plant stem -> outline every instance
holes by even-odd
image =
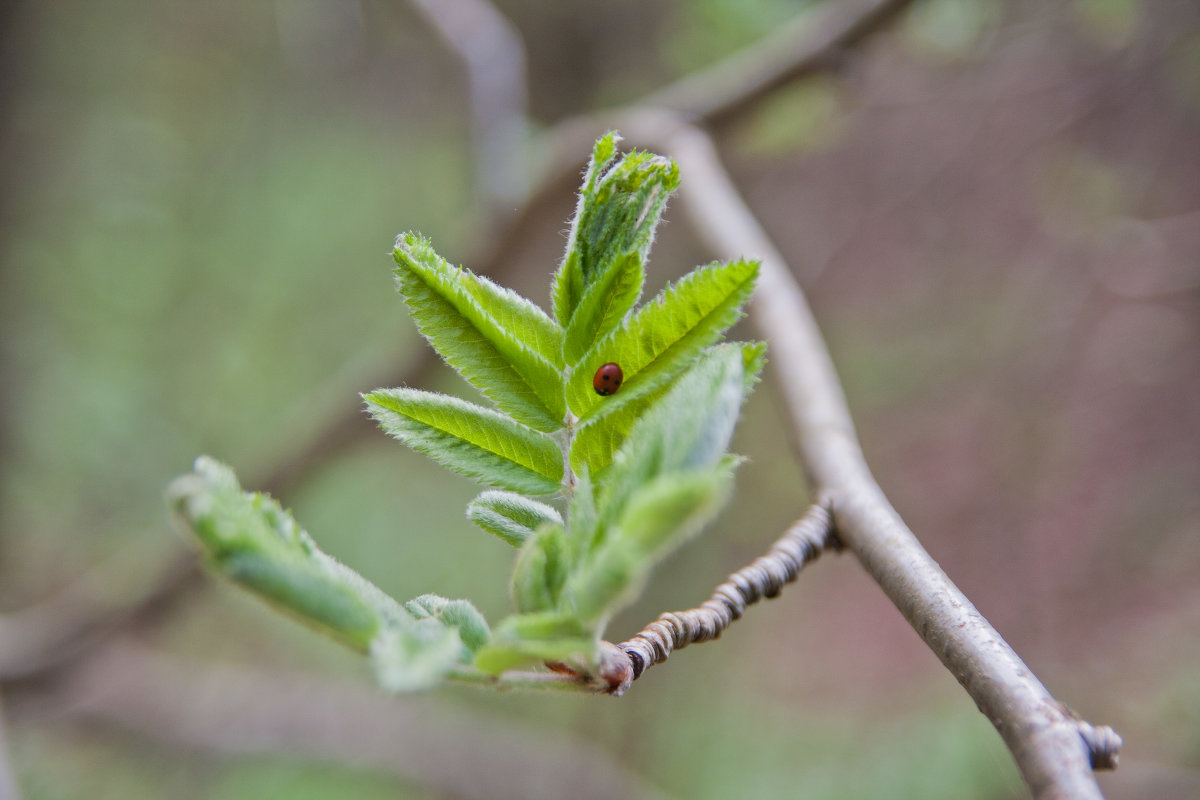
[[[570,453],[576,431],[577,418],[572,412],[568,411],[564,423],[564,427],[555,434],[559,441],[563,456],[563,480],[564,492],[568,500],[573,495],[577,482],[577,477],[573,470],[570,460]]]

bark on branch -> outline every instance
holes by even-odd
[[[618,645],[632,663],[628,683],[640,677],[649,667],[666,661],[672,652],[692,644],[715,640],[734,621],[740,618],[748,606],[763,599],[776,597],[785,585],[795,580],[803,567],[815,560],[832,541],[833,525],[829,510],[819,503],[811,507],[765,554],[732,575],[716,588],[712,596],[699,607],[685,611],[664,613],[630,639]],[[628,689],[627,682],[611,693],[617,696]]]

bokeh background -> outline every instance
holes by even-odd
[[[425,387],[469,392],[445,367],[413,371],[424,349],[391,286],[388,251],[396,232],[419,229],[450,259],[483,268],[544,304],[573,202],[569,185],[550,193],[514,242],[497,235],[521,200],[483,191],[464,65],[415,4],[379,0],[29,1],[4,4],[2,27],[0,221],[0,659],[75,615],[140,595],[188,543],[169,523],[162,489],[201,452],[222,458],[253,487],[272,484],[324,548],[402,599],[429,591],[472,598],[493,622],[506,614],[511,550],[470,526],[462,512],[475,487],[357,423],[358,393],[416,373]],[[834,355],[876,477],[934,557],[1062,701],[1126,738],[1119,771],[1100,777],[1109,798],[1200,797],[1200,5],[1170,0],[923,0],[819,74],[785,84],[710,129],[739,187],[804,284]],[[136,618],[92,632],[51,665],[4,676],[4,747],[25,798],[420,798],[545,796],[551,773],[578,776],[576,796],[680,797],[1017,798],[1025,791],[998,735],[849,555],[822,557],[781,598],[756,608],[717,643],[688,649],[647,674],[623,700],[446,690],[394,699],[373,688],[363,662],[222,583],[190,577]],[[554,124],[568,117],[619,106],[754,44],[815,4],[782,0],[494,1],[525,45],[529,117],[512,159],[517,179],[535,183]],[[670,562],[610,633],[624,638],[662,610],[691,606],[779,535],[808,501],[769,376],[749,405],[735,447],[750,458],[721,521]],[[671,209],[651,261],[651,289],[709,257]],[[279,480],[316,439],[320,459]]]

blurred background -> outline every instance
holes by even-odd
[[[427,357],[389,277],[390,244],[400,230],[422,230],[443,254],[545,303],[573,204],[573,179],[522,199],[544,170],[556,122],[594,113],[593,138],[614,124],[603,113],[712,66],[826,10],[826,3],[753,0],[411,2],[303,0],[217,2],[26,0],[0,11],[0,670],[6,759],[24,798],[343,798],[597,797],[1018,798],[1026,793],[1001,738],[849,555],[823,557],[778,599],[755,608],[716,643],[680,652],[618,700],[445,689],[411,698],[375,690],[362,660],[178,560],[189,544],[169,523],[162,489],[202,452],[232,464],[249,487],[273,489],[325,549],[401,599],[427,592],[470,597],[493,622],[506,614],[511,551],[464,520],[475,487],[367,427],[357,393],[402,381],[465,395],[472,390]],[[1200,797],[1200,5],[1168,0],[920,0],[815,71],[713,119],[708,127],[746,200],[792,264],[824,329],[876,477],[925,546],[1054,693],[1091,722],[1112,724],[1126,739],[1119,770],[1099,777],[1109,798]],[[609,633],[624,639],[663,610],[691,607],[778,536],[808,501],[770,375],[750,402],[734,448],[750,457],[720,522],[671,560]],[[670,210],[651,259],[650,290],[707,259],[679,209]]]

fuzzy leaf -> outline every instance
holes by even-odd
[[[701,470],[717,465],[724,455],[736,424],[748,380],[745,371],[747,361],[753,366],[761,363],[761,349],[759,345],[730,343],[710,347],[635,424],[617,452],[598,489],[598,505],[602,513],[601,532],[605,531],[623,511],[629,499],[657,476],[673,472]]]
[[[479,276],[464,268],[459,268],[461,287],[478,301],[484,311],[514,338],[534,351],[546,361],[557,367],[562,367],[563,328],[539,307],[513,290],[500,286],[484,276]]]
[[[571,227],[564,259],[553,279],[552,288],[552,298],[555,315],[561,326],[566,327],[583,292],[584,282],[580,263],[583,244],[587,239],[583,220],[590,215],[595,198],[596,188],[606,170],[617,156],[617,144],[620,138],[616,132],[611,131],[595,142],[584,177]]]
[[[621,326],[600,340],[573,370],[567,390],[568,405],[581,421],[610,414],[667,384],[705,347],[717,340],[741,315],[740,309],[752,292],[758,268],[757,262],[739,261],[726,264],[713,264],[690,273],[626,319]],[[623,369],[624,381],[619,392],[603,398],[595,392],[592,383],[594,372],[607,362],[615,362]]]
[[[560,592],[568,572],[566,534],[561,523],[549,522],[539,527],[533,536],[526,540],[522,547],[515,566],[511,583],[511,594],[519,612],[539,612],[551,610],[557,606]]]
[[[482,672],[495,675],[510,669],[547,661],[576,661],[582,664],[590,664],[596,661],[598,643],[594,635],[584,629],[574,616],[556,612],[529,613],[509,616],[499,624],[490,643],[477,653],[474,664]]]
[[[615,134],[610,133],[596,143],[584,180],[563,263],[554,276],[553,295],[555,313],[560,324],[567,327],[591,285],[602,279],[620,257],[636,253],[639,272],[649,248],[669,195],[677,188],[679,181],[678,167],[667,158],[636,150],[617,159]],[[640,293],[640,277],[637,288]]]
[[[563,589],[562,606],[587,626],[602,626],[610,616],[636,596],[654,565],[701,528],[717,513],[727,500],[732,480],[731,471],[722,467],[707,470],[670,473],[659,476],[633,494],[619,520],[602,545],[580,569],[573,573]]]
[[[404,608],[417,620],[432,618],[449,628],[455,629],[463,644],[473,653],[490,641],[490,632],[486,620],[469,601],[461,599],[452,600],[433,594],[424,594],[404,604]]]
[[[559,490],[563,472],[561,448],[551,436],[530,429],[495,411],[446,395],[404,388],[377,390],[364,396],[369,412],[386,432],[453,470],[487,484],[529,494],[547,494]]]
[[[767,362],[767,354],[768,346],[766,342],[750,342],[741,344],[743,360],[743,389],[744,395],[749,395],[761,380],[761,373]]]
[[[380,682],[394,691],[424,688],[437,682],[450,670],[470,664],[473,652],[486,646],[490,636],[486,622],[469,602],[424,595],[403,606],[352,570],[325,554],[278,503],[264,494],[243,492],[230,468],[210,458],[198,457],[193,473],[177,478],[167,492],[174,511],[195,533],[215,569],[311,627],[370,655]]]
[[[662,387],[626,404],[613,413],[602,416],[593,416],[577,428],[571,444],[570,459],[572,467],[577,473],[586,471],[598,477],[611,462],[614,454],[627,437],[634,424],[668,387]]]
[[[693,365],[653,402],[636,421],[593,491],[590,477],[580,483],[569,507],[571,572],[558,597],[559,610],[576,618],[587,630],[599,632],[610,616],[636,594],[652,567],[713,516],[727,498],[737,460],[726,453],[744,395],[754,379],[751,371],[763,366],[763,346],[756,344],[721,344],[703,351]]]
[[[347,567],[320,551],[312,540],[274,500],[263,494],[243,492],[231,470],[213,459],[201,457],[196,460],[195,471],[174,481],[167,492],[174,510],[196,535],[215,569],[306,624],[363,651],[381,628],[409,616],[395,601]]]
[[[436,686],[451,669],[460,664],[464,645],[456,631],[437,620],[430,618],[414,622],[409,626],[386,629],[373,641],[370,650],[371,662],[376,679],[385,689],[394,692],[418,691]]]
[[[467,517],[485,531],[518,548],[542,524],[548,522],[562,523],[562,518],[553,507],[511,492],[491,490],[482,493],[469,504],[467,510]]]
[[[598,339],[616,327],[636,304],[640,296],[644,280],[643,257],[639,252],[624,254],[616,258],[608,268],[586,288],[566,328],[563,339],[563,360],[566,365],[573,365],[581,359]]]
[[[435,253],[427,240],[411,232],[397,238],[394,255],[397,266],[395,272],[398,286],[419,329],[445,360],[508,415],[539,431],[559,430],[565,415],[558,358],[540,354],[540,348],[554,349],[553,321],[541,318],[532,303],[518,304],[513,293],[505,294],[463,269],[451,265]]]

